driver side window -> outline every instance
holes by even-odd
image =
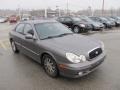
[[[24,26],[24,24],[20,24],[16,27],[15,31],[21,34],[23,34]]]
[[[29,34],[35,35],[34,34],[34,32],[32,26],[30,24],[26,24],[24,28],[24,35]]]

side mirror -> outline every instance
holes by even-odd
[[[26,37],[24,38],[29,39],[33,39],[33,36],[30,34],[28,34],[24,36]]]
[[[35,31],[32,30],[28,31],[29,34],[34,35],[34,32]]]

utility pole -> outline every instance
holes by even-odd
[[[47,8],[45,8],[44,17],[47,18]]]
[[[21,7],[19,3],[18,6],[18,14],[20,21],[22,17],[21,12]]]
[[[58,16],[60,17],[61,16],[60,7],[58,6],[56,6],[56,10],[58,11]]]
[[[91,7],[90,5],[91,9],[91,15],[94,16],[94,11],[93,4],[93,0],[91,0]]]
[[[61,15],[61,13],[59,4],[60,0],[56,0],[57,4],[56,3],[56,8],[59,18]]]
[[[68,6],[69,2],[68,0],[67,1],[67,16],[69,13],[69,4]]]
[[[102,15],[104,15],[104,3],[105,5],[104,1],[105,0],[103,0],[102,5]]]
[[[88,16],[91,16],[92,14],[92,7],[90,5],[88,8]]]

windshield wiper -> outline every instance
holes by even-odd
[[[57,36],[49,36],[47,37],[42,39],[42,40],[46,39],[50,39],[55,37]]]
[[[49,36],[45,38],[44,38],[41,40],[48,39],[49,39],[57,37],[61,37],[66,35],[75,34],[73,33],[64,33],[59,35],[53,36]]]
[[[57,36],[60,37],[67,35],[73,34],[75,33],[64,33]]]

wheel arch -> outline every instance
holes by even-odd
[[[10,42],[14,40],[12,38],[8,39],[10,40]]]
[[[42,65],[43,65],[43,60],[42,59],[44,55],[50,55],[55,61],[56,63],[56,59],[52,53],[45,51],[47,52],[43,52],[40,56],[40,60]]]

